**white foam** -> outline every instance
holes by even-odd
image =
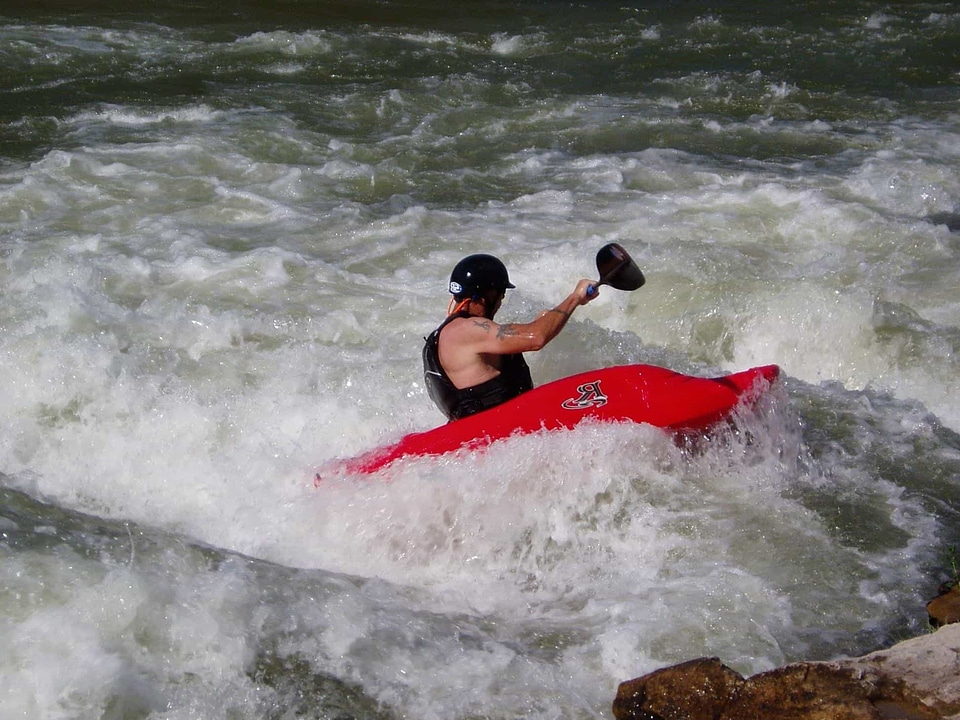
[[[502,33],[494,35],[492,47],[493,52],[500,55],[513,55],[522,51],[526,45],[526,41],[523,35],[507,35]]]
[[[882,30],[886,25],[895,20],[893,17],[882,12],[875,12],[868,17],[865,22],[865,28],[872,30]]]
[[[312,31],[296,33],[287,31],[273,31],[271,32],[257,32],[234,41],[234,46],[245,51],[251,48],[261,51],[266,50],[276,52],[284,56],[307,57],[327,54],[333,50],[333,42],[324,32]]]
[[[72,125],[79,126],[95,123],[106,123],[115,125],[140,126],[156,125],[166,123],[203,123],[215,121],[223,117],[223,113],[205,105],[197,105],[157,111],[147,111],[124,106],[106,105],[94,111],[81,111],[67,120]]]

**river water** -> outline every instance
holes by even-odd
[[[0,718],[186,719],[191,718],[608,718],[617,683],[680,660],[716,655],[745,675],[792,661],[870,652],[925,630],[924,604],[948,574],[960,533],[960,11],[953,2],[592,2],[175,2],[3,3],[0,25]],[[595,250],[611,240],[625,245],[645,271],[648,285],[632,294],[604,289],[530,365],[538,383],[595,367],[641,361],[705,376],[776,362],[785,378],[756,413],[691,453],[649,426],[600,426],[507,440],[482,453],[401,463],[390,476],[312,484],[314,469],[442,422],[421,386],[421,339],[444,317],[448,272],[465,253],[492,252],[506,261],[515,285],[497,319],[527,321],[592,275]]]

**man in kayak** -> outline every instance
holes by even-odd
[[[499,259],[491,255],[475,254],[461,260],[452,272],[448,288],[452,296],[446,320],[427,338],[423,351],[424,376],[428,394],[450,420],[459,419],[500,404],[533,388],[530,372],[522,353],[539,350],[559,334],[576,308],[594,299],[598,294],[595,281],[581,279],[572,293],[557,306],[540,314],[534,321],[522,324],[497,324],[492,320],[502,304],[507,289],[516,288],[510,283],[506,268]]]

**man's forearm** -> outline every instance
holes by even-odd
[[[572,293],[558,305],[542,314],[540,320],[544,320],[549,324],[545,331],[545,336],[544,344],[555,337],[561,331],[580,303],[579,298],[575,293]]]
[[[571,294],[555,307],[541,312],[537,319],[529,323],[521,325],[511,324],[500,325],[498,331],[498,338],[502,340],[509,338],[523,338],[531,344],[522,351],[540,349],[556,336],[564,327],[576,308],[581,304],[579,295],[575,292]]]

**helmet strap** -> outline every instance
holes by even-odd
[[[448,316],[453,315],[460,312],[474,300],[468,297],[458,301],[453,297],[448,304],[447,313]]]

